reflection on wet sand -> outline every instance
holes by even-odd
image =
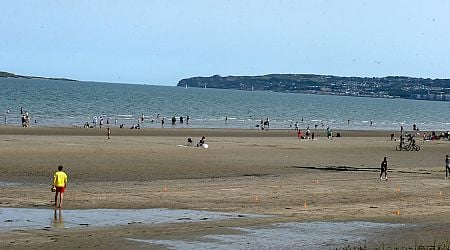
[[[256,227],[240,228],[231,228],[239,231],[241,233],[221,235],[205,235],[196,239],[144,239],[128,238],[128,240],[141,243],[143,247],[151,245],[165,247],[169,249],[277,249],[339,249],[344,246],[363,246],[368,243],[377,242],[387,230],[404,230],[415,225],[364,222],[360,221],[353,222],[317,222],[299,223],[293,222],[268,225]]]
[[[38,229],[92,227],[103,227],[121,225],[144,224],[181,223],[218,220],[239,219],[245,217],[249,218],[262,217],[266,217],[263,215],[257,215],[230,213],[213,212],[190,210],[151,209],[97,209],[75,210],[64,210],[64,220],[61,208],[49,209],[15,208],[0,208],[0,222],[5,222],[0,224],[0,232],[5,231],[31,229]]]
[[[54,215],[53,222],[52,224],[54,228],[64,228],[64,222],[62,214],[62,209],[60,208],[55,208],[54,211]]]

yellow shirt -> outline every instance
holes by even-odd
[[[67,182],[67,174],[62,171],[56,171],[53,178],[53,185],[57,187],[65,187]]]

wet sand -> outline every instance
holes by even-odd
[[[265,226],[281,222],[333,221],[361,221],[414,224],[419,226],[407,230],[390,229],[383,238],[386,244],[409,244],[414,236],[431,244],[435,240],[446,240],[450,234],[450,180],[444,181],[444,158],[450,151],[450,141],[418,142],[423,150],[416,152],[395,152],[396,142],[390,141],[390,131],[339,131],[343,137],[327,141],[323,130],[315,132],[317,140],[298,140],[294,130],[172,129],[146,129],[136,130],[112,128],[112,140],[106,140],[106,130],[75,128],[19,128],[2,126],[0,130],[0,207],[51,207],[53,198],[50,188],[51,178],[58,165],[63,165],[70,178],[63,209],[128,208],[169,208],[274,215],[269,218],[244,219],[237,221],[203,222],[178,225],[134,225],[117,227],[58,230],[15,231],[0,235],[0,248],[87,247],[91,248],[96,246],[118,248],[149,246],[125,238],[152,239],[189,239],[212,233],[220,234],[233,232],[232,227]],[[379,181],[379,165],[384,156],[388,156],[390,180]],[[188,137],[197,142],[203,134],[207,137],[208,149],[184,146]]]

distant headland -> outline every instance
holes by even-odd
[[[441,79],[419,78],[400,76],[372,77],[344,77],[328,75],[302,74],[270,74],[258,76],[228,76],[224,77],[217,75],[206,77],[194,77],[180,80],[176,86],[181,87],[211,88],[226,89],[230,89],[252,91],[267,91],[291,93],[303,93],[327,95],[355,96],[364,97],[393,98],[444,101],[450,101],[450,79]]]
[[[0,78],[3,77],[16,78],[33,79],[39,79],[56,80],[73,81],[78,81],[76,80],[65,78],[49,78],[47,77],[31,76],[17,75],[12,73],[0,71]]]

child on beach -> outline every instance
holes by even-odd
[[[61,208],[62,206],[64,194],[65,189],[67,185],[67,175],[66,173],[61,170],[63,170],[63,166],[59,165],[61,166],[58,166],[58,171],[54,173],[53,180],[53,186],[52,190],[55,191],[55,207],[57,207]],[[57,205],[57,201],[58,195],[59,193],[59,205]]]

